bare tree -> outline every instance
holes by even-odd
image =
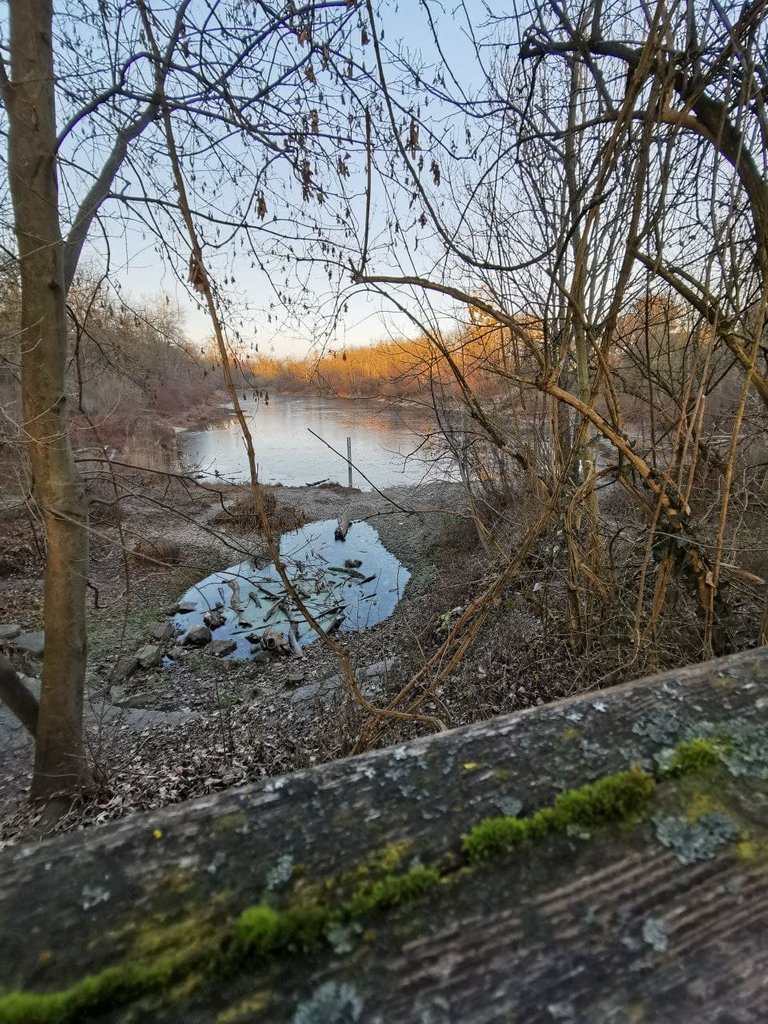
[[[181,163],[201,159],[205,177],[187,202],[216,233],[211,249],[225,255],[236,231],[251,240],[255,261],[268,252],[270,236],[285,256],[291,243],[264,225],[271,193],[285,198],[296,184],[304,200],[327,201],[312,161],[310,139],[321,136],[319,121],[324,99],[314,95],[322,68],[349,56],[347,44],[356,6],[343,0],[278,9],[267,4],[234,6],[209,0],[193,10],[190,0],[179,0],[154,19],[153,53],[148,54],[143,40],[142,7],[129,0],[113,6],[71,2],[55,13],[51,0],[18,1],[10,4],[10,67],[0,63],[0,85],[8,127],[8,162],[21,291],[22,430],[46,537],[45,646],[42,693],[37,721],[33,797],[79,790],[90,781],[83,746],[83,685],[86,663],[85,599],[88,573],[88,501],[76,465],[69,432],[66,363],[68,355],[67,294],[94,222],[102,216],[104,206],[155,232],[157,247],[169,257],[178,275],[194,284],[197,264],[178,260],[187,247],[176,245],[178,204],[166,196],[169,170],[160,115],[179,117],[191,150],[178,155]],[[317,238],[317,221],[293,217],[294,235]],[[87,149],[94,159],[84,172],[80,154]]]

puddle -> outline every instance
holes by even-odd
[[[410,577],[409,571],[383,546],[376,530],[367,523],[352,523],[345,541],[336,541],[333,535],[338,521],[334,519],[312,523],[283,535],[280,544],[281,555],[289,577],[311,612],[324,629],[345,632],[364,630],[389,617],[394,610]],[[212,631],[214,640],[230,640],[238,645],[227,657],[243,659],[262,649],[260,639],[269,629],[274,640],[286,642],[290,630],[301,647],[319,639],[288,596],[273,564],[256,567],[248,560],[213,574],[188,590],[180,599],[179,606],[190,609],[174,615],[174,624],[185,632],[192,626],[202,624],[204,614],[218,611],[225,621]]]

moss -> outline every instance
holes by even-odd
[[[242,959],[264,958],[286,950],[305,950],[316,944],[320,939],[331,917],[328,907],[321,903],[310,900],[294,904],[283,910],[278,910],[263,902],[243,911],[235,922],[231,934],[224,944],[223,959],[236,962]]]
[[[237,829],[248,825],[248,819],[244,811],[235,811],[221,816],[213,821],[210,826],[212,834],[219,834],[223,832],[234,831]]]
[[[219,1013],[216,1019],[216,1024],[244,1024],[253,1020],[253,1015],[264,1010],[268,1004],[270,998],[268,993],[262,992],[244,999],[235,1005]]]
[[[723,801],[714,797],[710,793],[698,791],[687,802],[685,806],[685,817],[690,822],[695,822],[705,815],[717,813],[727,813],[727,809]]]
[[[132,958],[141,961],[150,959],[158,955],[166,955],[174,951],[199,949],[205,944],[210,942],[215,933],[210,919],[204,915],[190,914],[181,920],[170,923],[162,921],[147,921],[140,925],[135,934],[131,951]]]
[[[145,995],[168,988],[177,980],[187,975],[190,966],[189,957],[176,955],[159,958],[150,964],[137,963],[114,966],[94,975],[87,976],[69,988],[59,992],[45,993],[12,992],[0,997],[0,1024],[65,1024],[82,1020],[84,1013],[121,1006]]]
[[[470,862],[478,862],[507,853],[527,840],[537,840],[558,832],[565,832],[570,827],[588,829],[616,822],[639,819],[646,813],[656,785],[654,778],[637,766],[627,771],[603,777],[595,782],[559,795],[551,806],[543,808],[526,818],[508,817],[488,818],[477,824],[465,837],[462,846],[463,852]]]
[[[663,774],[671,777],[675,777],[705,771],[721,764],[724,747],[724,740],[698,738],[681,742],[675,749],[672,755],[664,767]]]
[[[418,866],[400,875],[390,875],[375,882],[361,885],[343,907],[344,915],[353,918],[359,918],[381,909],[393,907],[421,896],[439,882],[441,874],[434,868]]]
[[[368,859],[371,867],[389,873],[393,872],[401,867],[404,858],[411,844],[405,842],[389,844]]]

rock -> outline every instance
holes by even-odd
[[[115,666],[113,673],[113,679],[118,681],[126,679],[136,671],[139,666],[138,656],[134,653],[121,657]]]
[[[13,639],[12,644],[14,648],[24,651],[33,657],[42,657],[44,653],[44,634],[41,632],[28,632],[20,635]]]
[[[212,630],[218,629],[225,624],[226,620],[225,616],[219,608],[215,608],[204,613],[203,618],[204,623]]]
[[[222,657],[235,651],[237,647],[237,643],[233,640],[230,639],[226,640],[214,640],[207,645],[206,653],[217,657]]]
[[[122,727],[134,732],[140,732],[147,728],[161,726],[176,726],[200,719],[200,715],[189,710],[181,711],[163,711],[151,709],[144,710],[146,705],[134,703],[123,708],[115,708],[113,716],[104,716],[108,719],[112,717]]]
[[[28,676],[21,673],[20,678],[29,691],[39,700],[41,693],[42,684],[40,678]]]
[[[395,666],[397,662],[397,657],[390,657],[372,664],[359,671],[355,674],[359,677],[368,678],[368,679],[387,675]]]
[[[174,634],[174,629],[172,623],[165,621],[158,621],[151,626],[149,632],[150,638],[157,643],[162,643],[173,638]]]
[[[137,691],[129,693],[125,686],[113,686],[110,691],[110,700],[117,708],[144,708],[151,707],[156,699],[156,694],[149,690]]]
[[[144,669],[149,669],[159,664],[162,656],[161,646],[149,644],[142,647],[136,654],[136,656],[139,666]]]
[[[293,669],[288,671],[286,678],[286,685],[291,686],[297,686],[305,680],[305,673],[303,669]]]
[[[288,699],[290,704],[299,707],[313,703],[319,703],[327,707],[331,705],[336,697],[337,691],[332,687],[315,682],[298,687],[289,694]]]
[[[188,631],[183,641],[185,644],[202,647],[211,642],[212,638],[211,630],[205,625],[197,625],[191,627]]]
[[[21,634],[21,627],[17,624],[0,624],[0,643],[13,640]]]
[[[181,600],[176,607],[176,611],[183,614],[195,611],[198,607],[198,602],[191,600]]]

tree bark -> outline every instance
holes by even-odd
[[[3,88],[8,114],[8,164],[21,276],[22,386],[23,425],[33,480],[33,489],[43,517],[47,547],[44,595],[45,648],[32,795],[38,798],[77,791],[88,779],[83,740],[83,685],[86,661],[85,600],[88,561],[87,504],[84,488],[77,471],[68,433],[65,382],[67,335],[62,238],[59,219],[51,0],[10,0],[11,79]]]

